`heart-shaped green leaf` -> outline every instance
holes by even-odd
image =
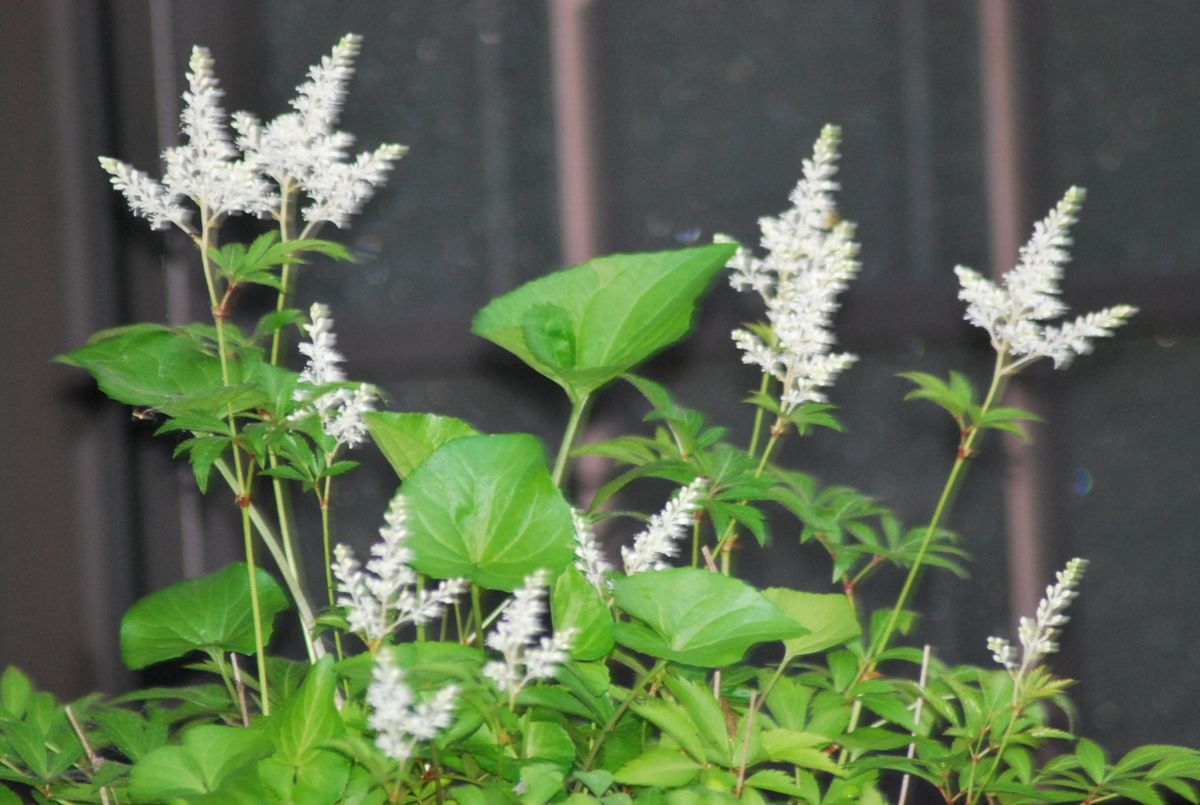
[[[183,735],[182,746],[164,746],[150,752],[135,764],[130,775],[129,793],[134,803],[160,802],[216,792],[224,781],[240,769],[271,752],[271,743],[260,730],[211,725],[202,725],[191,728]]]
[[[683,337],[692,327],[696,302],[736,250],[735,244],[715,244],[669,252],[610,255],[532,281],[486,305],[476,316],[471,331],[511,351],[536,370],[558,383],[576,403],[593,391]]]
[[[410,546],[414,552],[413,568],[439,579],[461,577],[490,589],[512,590],[536,569],[547,569],[554,577],[571,561],[574,553],[574,529],[570,508],[550,478],[542,445],[527,433],[463,437],[447,443],[430,455],[411,475],[403,487],[409,503]]]
[[[223,415],[255,406],[263,401],[263,395],[252,386],[243,382],[243,372],[248,370],[235,360],[230,362],[230,385],[224,383],[220,359],[192,336],[156,325],[140,325],[99,334],[85,346],[56,357],[57,361],[82,368],[92,374],[101,390],[112,399],[125,404],[153,408],[172,415],[198,411],[213,412]]]
[[[647,572],[615,580],[614,597],[619,608],[646,624],[618,623],[615,634],[617,642],[651,655],[687,664],[705,667],[722,667],[738,661],[750,646],[763,642],[799,637],[807,632],[805,628],[782,612],[753,587],[737,579],[695,568],[677,568],[669,570]]]
[[[479,435],[478,431],[465,421],[453,417],[422,413],[372,412],[365,415],[368,429],[376,444],[400,477],[405,478],[431,454],[446,443],[462,437]]]
[[[613,620],[608,608],[598,591],[577,568],[569,565],[555,583],[551,598],[551,612],[555,632],[574,629],[570,653],[576,660],[597,660],[607,656],[613,645]]]
[[[256,650],[249,579],[246,563],[231,564],[210,575],[177,583],[142,598],[123,617],[120,629],[120,644],[122,657],[129,668],[136,670],[152,664],[180,657],[197,650],[212,650],[250,654]],[[270,574],[260,568],[255,575],[261,612],[264,641],[270,641],[274,616],[289,606],[283,590]]]
[[[764,591],[764,596],[791,618],[808,629],[808,634],[784,642],[786,654],[789,658],[818,652],[828,648],[840,645],[858,636],[861,630],[856,611],[851,601],[843,594],[819,594],[803,592],[785,588],[771,588]]]

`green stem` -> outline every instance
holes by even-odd
[[[666,661],[659,659],[652,668],[639,676],[629,695],[618,707],[602,728],[583,764],[582,770],[586,772],[591,770],[600,750],[608,736],[615,728],[624,715],[653,679],[662,673],[666,667]]]
[[[230,696],[233,707],[238,708],[239,706],[237,694],[232,680],[229,675],[228,669],[222,651],[211,649],[206,649],[206,653],[218,668],[218,671],[225,685]]]
[[[481,591],[479,585],[471,584],[471,598],[472,608],[475,624],[475,633],[476,643],[481,653],[485,653],[481,597]]]
[[[248,510],[250,499],[250,480],[242,465],[241,451],[237,443],[237,426],[231,404],[226,408],[236,475],[238,504],[241,512],[253,618],[254,622],[256,659],[261,687],[263,715],[269,715],[269,693],[266,674],[266,660],[251,529]],[[212,313],[216,329],[223,385],[227,387],[232,385],[229,364],[229,353],[224,324],[228,312],[223,301],[218,300],[215,277],[209,253],[213,230],[205,205],[201,205],[200,212],[202,223],[200,242],[201,261],[212,308]]]
[[[730,575],[731,569],[731,561],[730,552],[727,548],[727,544],[735,536],[736,526],[734,521],[730,520],[725,532],[717,542],[714,554],[719,554],[721,559],[721,572],[725,575]],[[754,476],[755,480],[760,478],[765,469],[774,450],[778,445],[784,432],[778,420],[776,424],[772,429],[770,437],[765,447]]]
[[[270,703],[263,630],[259,598],[251,523],[247,506],[242,506],[243,532],[251,597],[252,616],[254,623],[256,654],[261,697],[262,715],[270,716]]]
[[[873,671],[880,655],[886,651],[901,615],[908,603],[923,565],[925,556],[935,534],[946,516],[963,477],[969,460],[972,456],[981,431],[979,427],[971,425],[965,431],[961,439],[955,462],[946,481],[913,563],[910,568],[896,602],[883,629],[873,637],[851,688]],[[997,353],[992,379],[985,399],[976,416],[976,421],[983,418],[1000,395],[1006,376],[1007,348],[1000,348]],[[856,700],[846,732],[853,732],[856,728],[862,711],[861,700]]]
[[[584,418],[591,399],[590,395],[585,395],[581,400],[572,402],[571,412],[555,463],[552,478],[555,485],[561,488],[566,477],[569,454],[574,444],[580,426]]]
[[[755,454],[761,434],[766,411],[762,406],[756,406],[756,411],[753,428],[748,451],[751,456]],[[766,395],[770,387],[771,375],[764,371],[760,384],[758,395]]]
[[[287,563],[285,553],[266,519],[256,505],[251,502],[247,509],[252,524],[271,555],[297,608],[308,655],[310,662],[315,662],[326,652],[319,641],[314,641],[312,636],[315,625],[315,618],[313,609],[298,577],[293,574]],[[222,476],[231,490],[236,493],[239,487],[234,473],[223,459],[217,459],[214,466]]]
[[[947,514],[982,430],[972,424],[963,437],[953,466],[941,493],[930,522],[927,527],[916,557],[910,568],[895,605],[883,630],[873,639],[865,663],[872,663],[887,647],[903,610],[908,603],[933,537]],[[1004,361],[1007,353],[1002,349],[997,355],[990,388],[976,418],[981,419],[994,403],[1004,383]],[[865,674],[859,673],[859,679]]]
[[[319,505],[321,516],[322,538],[325,579],[327,590],[327,603],[330,608],[336,606],[336,591],[332,569],[330,513],[331,487],[332,477],[325,477],[323,490],[318,494]],[[339,661],[344,660],[344,655],[340,633],[334,631],[335,653]],[[331,463],[333,456],[329,455],[327,459],[327,464]]]

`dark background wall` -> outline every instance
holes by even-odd
[[[217,492],[202,500],[150,427],[104,401],[79,373],[47,362],[98,328],[136,320],[188,321],[207,315],[188,245],[128,216],[93,159],[103,152],[157,174],[157,154],[177,136],[178,100],[190,45],[209,45],[231,108],[277,115],[308,68],[346,31],[366,36],[342,125],[365,147],[396,140],[412,147],[384,191],[341,237],[361,258],[355,267],[316,267],[303,274],[299,300],[331,303],[352,375],[386,387],[394,410],[430,410],[461,416],[488,430],[531,430],[555,447],[566,412],[555,389],[466,332],[472,315],[489,298],[550,269],[598,252],[672,248],[724,231],[756,243],[756,218],[780,211],[823,122],[845,129],[842,213],[860,224],[864,268],[837,323],[844,347],[863,356],[833,391],[849,430],[790,444],[786,461],[876,495],[915,526],[928,515],[952,457],[954,437],[935,409],[903,403],[898,371],[964,371],[983,384],[990,362],[986,340],[961,321],[953,265],[1002,271],[1031,226],[1071,183],[1089,188],[1064,295],[1080,311],[1126,301],[1143,309],[1130,326],[1064,373],[1039,365],[1012,391],[1046,418],[1029,449],[991,438],[952,519],[974,557],[971,582],[930,574],[918,604],[928,615],[920,633],[944,660],[986,662],[985,637],[1011,631],[1016,614],[1030,611],[1053,569],[1075,554],[1093,561],[1056,667],[1076,679],[1083,731],[1118,748],[1142,741],[1200,743],[1193,692],[1200,675],[1198,497],[1194,491],[1200,391],[1200,230],[1191,223],[1199,197],[1200,5],[1189,2],[864,2],[553,0],[219,2],[0,0],[0,388],[0,664],[21,663],[44,686],[67,695],[131,685],[114,652],[119,615],[138,595],[237,557],[229,500]],[[726,337],[732,325],[760,314],[752,300],[721,288],[707,301],[698,336],[655,362],[650,371],[744,440],[750,413],[739,401],[755,381]],[[395,482],[378,457],[364,450],[366,468],[342,486],[337,517],[340,538],[366,545]],[[828,566],[781,528],[769,562],[753,548],[740,559],[762,580],[824,590]],[[616,388],[599,401],[592,433],[633,426],[642,412],[634,396]],[[897,580],[883,576],[873,596],[886,602]]]

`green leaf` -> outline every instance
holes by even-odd
[[[542,446],[534,437],[524,434],[464,437],[445,444],[414,470],[404,486],[409,503],[410,546],[414,552],[413,568],[439,579],[462,577],[489,589],[511,590],[521,585],[527,575],[541,568],[556,576],[574,557],[574,527],[569,506],[551,479]]]
[[[19,719],[24,715],[28,701],[33,691],[32,684],[26,675],[14,666],[8,666],[0,677],[0,705],[8,716]]]
[[[601,795],[611,787],[614,781],[613,775],[610,772],[602,770],[595,770],[591,771],[578,771],[573,774],[573,778],[584,784],[590,790],[592,794],[597,796]]]
[[[400,477],[405,478],[437,449],[455,439],[479,435],[478,431],[466,422],[453,417],[422,413],[373,412],[365,415],[368,430],[376,444]]]
[[[841,645],[855,638],[862,632],[854,606],[847,596],[840,594],[815,594],[784,588],[770,588],[764,591],[764,596],[786,614],[808,630],[807,634],[784,642],[786,654],[790,658],[816,653],[832,647]]]
[[[522,805],[543,805],[556,797],[563,792],[565,776],[561,768],[555,764],[543,763],[535,763],[521,767],[520,778],[523,785],[523,792],[520,799]]]
[[[715,751],[722,760],[728,761],[730,751],[729,734],[725,719],[725,714],[709,687],[691,681],[674,673],[664,676],[664,683],[683,709],[694,726],[693,728],[711,749]]]
[[[554,630],[558,632],[568,629],[576,630],[570,648],[571,656],[579,660],[597,660],[607,656],[614,644],[612,615],[597,590],[579,570],[572,565],[568,566],[555,582],[551,598],[551,611]]]
[[[751,787],[800,798],[812,803],[810,797],[811,789],[796,783],[792,776],[778,769],[769,769],[755,773],[746,779],[746,785]]]
[[[805,633],[805,629],[782,612],[753,587],[737,579],[695,568],[678,568],[643,573],[615,580],[614,599],[622,610],[645,623],[648,628],[626,623],[617,623],[616,639],[624,645],[651,655],[701,667],[720,667],[737,662],[749,647],[758,643],[797,637]]]
[[[319,749],[325,742],[341,737],[345,731],[334,700],[337,680],[333,671],[333,659],[328,655],[310,669],[299,690],[272,719],[273,737],[276,747],[275,756],[284,762],[297,767],[302,766],[314,750]]]
[[[522,317],[522,334],[525,342],[533,356],[543,363],[556,369],[570,369],[575,366],[576,352],[575,334],[570,314],[563,308],[554,304],[540,304],[529,308]]]
[[[259,730],[211,725],[201,725],[190,729],[183,734],[182,746],[163,746],[149,753],[133,766],[130,776],[129,793],[135,803],[149,803],[217,792],[222,783],[239,770],[253,763],[271,751],[270,742]]]
[[[691,329],[696,302],[735,251],[734,244],[718,244],[669,252],[612,255],[542,277],[492,301],[475,316],[471,331],[505,348],[560,385],[575,402],[583,399],[596,389],[683,337]],[[573,361],[566,358],[573,351]]]
[[[1093,741],[1081,738],[1076,747],[1075,755],[1085,772],[1090,776],[1093,781],[1098,783],[1104,781],[1107,762],[1103,749]]]
[[[192,336],[157,326],[143,325],[98,334],[85,346],[56,357],[58,362],[83,368],[92,374],[101,390],[112,399],[125,404],[156,409],[173,416],[195,410],[215,411],[224,416],[231,407],[235,412],[254,407],[262,401],[262,394],[244,382],[246,371],[238,361],[232,360],[229,366],[231,374],[229,387],[224,383],[220,359]]]
[[[669,788],[684,786],[694,779],[703,766],[677,750],[661,747],[657,747],[647,751],[623,765],[614,775],[615,781],[623,785],[636,785]]]
[[[772,729],[762,732],[760,739],[763,750],[768,760],[775,762],[783,762],[793,765],[825,772],[840,776],[846,772],[833,759],[818,747],[823,747],[830,742],[826,737],[815,734],[784,729]]]
[[[180,657],[197,650],[208,650],[254,654],[255,644],[249,578],[246,564],[238,562],[207,576],[178,583],[142,598],[123,617],[120,630],[120,644],[122,656],[127,666],[134,670],[156,663]],[[288,607],[287,598],[279,584],[263,569],[255,569],[264,641],[270,641],[274,616]]]
[[[897,375],[915,384],[917,388],[907,393],[904,400],[925,399],[943,408],[959,423],[960,427],[964,426],[966,418],[975,406],[974,402],[975,392],[969,381],[961,373],[950,371],[948,382],[929,374],[920,372],[905,372]]]
[[[536,721],[529,724],[523,735],[524,740],[522,757],[528,760],[539,760],[551,762],[558,766],[564,771],[569,770],[574,761],[576,753],[574,743],[564,728],[558,724],[544,721]]]
[[[680,706],[664,700],[656,699],[649,699],[632,704],[630,709],[640,717],[657,727],[666,735],[670,736],[685,751],[698,762],[705,762],[707,758],[695,725]]]

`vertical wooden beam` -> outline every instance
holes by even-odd
[[[1028,213],[1029,175],[1028,108],[1024,97],[1021,65],[1025,62],[1018,3],[1007,0],[979,0],[979,22],[983,118],[991,274],[996,279],[1016,264],[1020,247],[1027,238],[1031,226]],[[1006,535],[1009,572],[1010,606],[1013,617],[1034,612],[1044,583],[1043,525],[1046,520],[1042,492],[1045,482],[1043,464],[1036,447],[1005,436],[1004,443],[1007,458],[1006,497]],[[1036,410],[1036,399],[1018,381],[1009,389],[1008,402],[1019,407]]]
[[[594,257],[600,250],[600,203],[597,183],[598,171],[596,120],[594,90],[594,56],[590,22],[595,6],[592,0],[548,0],[554,89],[560,222],[564,263],[573,266]]]

